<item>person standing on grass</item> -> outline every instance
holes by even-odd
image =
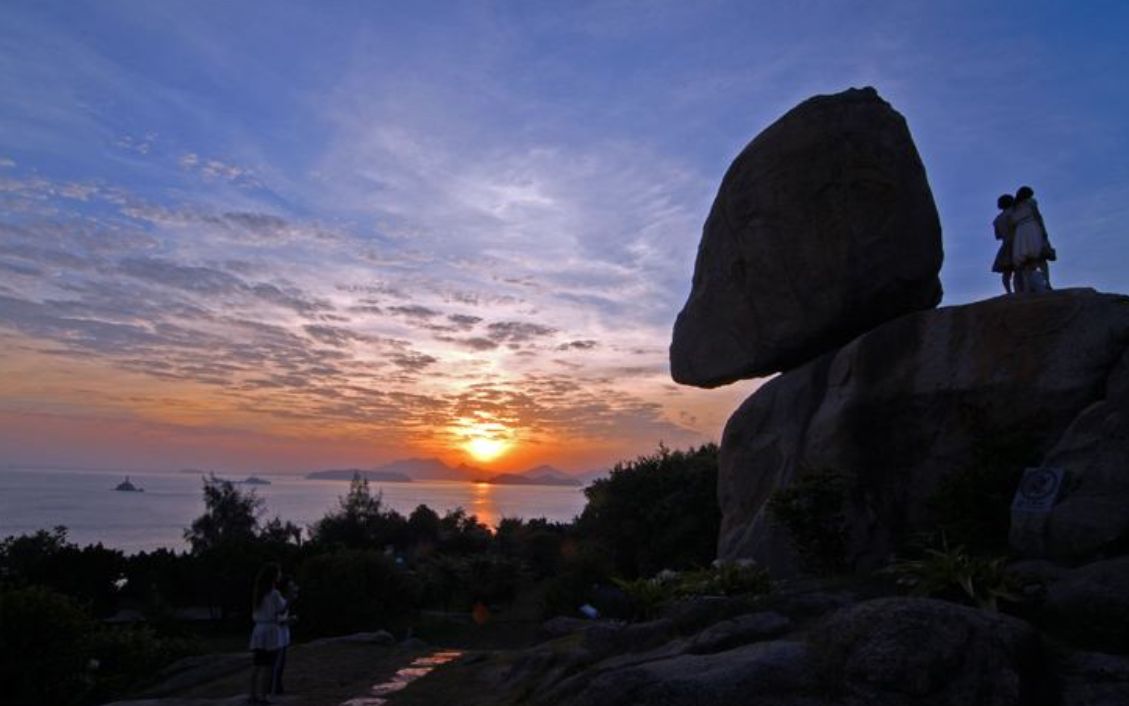
[[[254,623],[249,645],[253,655],[253,666],[251,674],[251,687],[248,703],[257,705],[269,703],[266,697],[270,687],[272,675],[282,643],[282,635],[280,619],[286,610],[286,602],[279,591],[280,569],[277,564],[269,563],[263,566],[256,576],[252,599],[252,616]]]

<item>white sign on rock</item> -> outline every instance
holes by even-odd
[[[1065,470],[1060,468],[1026,468],[1021,479],[1013,500],[1012,510],[1020,512],[1041,513],[1049,513],[1052,509],[1061,489],[1065,475]]]

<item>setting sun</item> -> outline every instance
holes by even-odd
[[[465,442],[464,449],[477,460],[483,462],[488,462],[493,460],[504,454],[511,447],[511,442],[506,440],[481,436],[477,436],[471,438]]]

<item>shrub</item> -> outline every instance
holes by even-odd
[[[89,689],[87,670],[90,657],[90,638],[98,626],[75,600],[41,587],[30,587],[0,591],[0,686],[3,690],[4,702],[16,705],[71,704],[80,701]]]
[[[785,528],[806,569],[819,574],[831,574],[840,572],[846,568],[846,551],[847,529],[844,511],[848,487],[847,479],[835,471],[824,470],[804,473],[788,487],[778,489],[769,500],[768,509],[773,519]]]
[[[562,523],[552,523],[542,518],[525,521],[515,518],[503,518],[499,524],[494,540],[497,550],[504,555],[520,559],[527,565],[535,578],[543,578],[557,574],[563,559],[563,549],[571,531],[570,526]]]
[[[627,595],[633,607],[632,620],[648,620],[656,617],[664,606],[678,599],[700,596],[725,596],[767,593],[771,588],[771,582],[766,570],[751,564],[734,563],[719,563],[709,568],[683,572],[664,571],[651,578],[630,581],[618,580],[614,581]]]
[[[103,627],[92,634],[90,641],[90,655],[99,664],[94,673],[97,680],[92,697],[99,699],[109,698],[124,691],[132,685],[150,678],[162,667],[182,657],[200,653],[203,647],[196,639],[160,637],[150,626]]]
[[[116,582],[123,574],[127,562],[121,551],[104,548],[101,544],[91,545],[82,548],[68,541],[66,527],[58,526],[51,531],[40,530],[32,534],[9,537],[0,542],[0,580],[11,586],[44,586],[76,599],[89,608],[96,616],[103,617],[110,615],[116,610],[118,601]]]
[[[407,572],[397,567],[392,559],[382,553],[370,550],[341,550],[308,558],[299,571],[300,598],[294,606],[304,635],[327,635],[389,628],[400,618],[406,617],[417,608],[418,588]]]
[[[898,585],[917,595],[936,597],[956,602],[969,603],[986,610],[997,611],[1001,600],[1016,602],[1020,601],[1016,581],[1005,569],[1006,557],[983,558],[970,555],[963,546],[950,547],[942,535],[941,546],[937,549],[926,549],[921,559],[900,561],[882,571],[896,578]]]
[[[672,451],[661,445],[655,454],[615,465],[608,478],[597,480],[585,490],[588,502],[577,523],[579,534],[584,541],[599,544],[607,550],[618,574],[629,579],[653,574],[663,569],[680,569],[707,565],[714,559],[720,523],[720,511],[717,500],[718,448],[714,443],[685,451]]]
[[[1008,536],[1010,525],[1010,509],[1014,494],[1025,468],[1037,464],[1041,452],[1027,433],[1014,433],[981,440],[974,448],[970,463],[942,479],[928,502],[938,528],[954,544],[966,547],[977,553],[995,554],[1008,551]]]
[[[580,544],[566,540],[560,570],[547,584],[543,600],[543,614],[546,618],[558,615],[576,615],[580,606],[586,603],[592,603],[604,613],[608,612],[603,605],[597,605],[596,595],[600,589],[612,583],[612,564],[602,547]]]

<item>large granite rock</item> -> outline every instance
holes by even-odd
[[[884,598],[863,603],[841,610],[811,636],[818,655],[818,670],[835,702],[849,705],[880,704],[887,706],[963,706],[975,704],[998,706],[1047,703],[1038,697],[1046,691],[1045,662],[1037,630],[1018,619],[936,600],[917,598]]]
[[[1114,559],[1095,562],[1068,572],[1048,586],[1046,596],[1038,617],[1040,623],[1054,634],[1065,638],[1072,644],[1086,648],[1124,654],[1129,653],[1129,555]]]
[[[878,567],[910,532],[933,530],[928,500],[944,477],[969,464],[977,448],[996,437],[1028,438],[1036,457],[1062,445],[1063,432],[1117,435],[1125,431],[1106,395],[1122,388],[1126,374],[1124,359],[1129,348],[1129,298],[1084,290],[1066,290],[1040,295],[1002,297],[978,303],[910,314],[880,326],[843,347],[769,381],[736,410],[725,428],[720,453],[719,497],[723,515],[718,551],[722,559],[754,558],[780,578],[800,569],[789,535],[772,520],[766,506],[773,493],[808,474],[829,469],[853,479],[845,505],[847,565],[854,568]],[[1076,444],[1056,458],[1073,478],[1060,507],[1071,508],[1077,492],[1082,510],[1057,513],[1052,523],[1056,558],[1077,561],[1129,540],[1129,455],[1126,445]],[[1085,511],[1100,506],[1105,513],[1098,519]],[[1087,537],[1087,542],[1071,547],[1074,537]]]
[[[1125,351],[1106,379],[1104,394],[1080,413],[1044,459],[1044,466],[1068,470],[1062,495],[1049,514],[1012,511],[1010,538],[1012,547],[1020,554],[1070,563],[1110,553],[1122,553],[1129,548],[1125,542],[1129,535],[1129,377],[1129,351]]]
[[[942,294],[938,273],[943,257],[938,216],[922,164],[904,119],[870,87],[806,100],[762,132],[736,158],[724,178],[706,222],[698,252],[691,294],[675,325],[670,354],[672,376],[680,383],[708,387],[793,368],[898,315],[937,306]]]

